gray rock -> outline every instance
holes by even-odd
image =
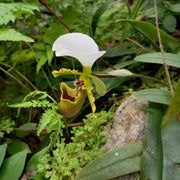
[[[105,127],[104,133],[106,138],[106,143],[102,148],[108,151],[110,151],[125,145],[139,141],[144,139],[145,129],[145,123],[147,115],[148,102],[144,100],[141,100],[133,98],[129,98],[123,102],[116,111],[114,115],[114,119],[113,121],[108,123]],[[124,176],[114,179],[115,180],[135,180],[139,179],[139,175],[136,173],[135,173],[128,175]]]

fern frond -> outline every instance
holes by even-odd
[[[55,143],[58,142],[60,138],[61,135],[62,137],[62,128],[64,128],[64,124],[62,120],[61,122],[62,117],[61,115],[57,113],[54,109],[49,109],[45,111],[42,115],[38,126],[37,135],[39,136],[42,131],[46,126],[47,128],[47,132],[50,133],[51,133],[50,138],[50,144],[53,144],[51,145],[50,146],[57,144]]]
[[[47,125],[51,120],[53,118],[54,114],[54,110],[50,109],[46,110],[42,115],[40,121],[38,125],[37,135],[39,136],[41,132]]]
[[[51,100],[52,100],[52,102],[56,103],[56,102],[52,97],[47,94],[47,92],[39,91],[34,91],[30,93],[24,98],[23,102],[33,98],[42,99],[46,99],[47,98]]]
[[[33,39],[22,34],[13,29],[0,29],[0,41],[19,41],[30,42],[34,42],[34,41]]]
[[[49,101],[45,100],[41,101],[37,100],[31,100],[29,101],[22,102],[20,103],[12,104],[8,104],[8,107],[15,108],[29,108],[34,107],[32,108],[41,107],[48,108],[46,107],[51,108],[49,107],[54,108],[56,108],[54,107],[58,105],[54,103],[50,103]]]
[[[34,14],[33,10],[34,12],[35,10],[39,11],[39,9],[36,5],[20,3],[0,3],[0,25],[6,24],[10,21],[14,22],[16,19],[17,18],[21,17],[22,14]]]

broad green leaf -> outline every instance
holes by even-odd
[[[145,21],[140,21],[132,20],[128,19],[130,20],[118,20],[121,21],[129,22],[131,24],[151,42],[155,47],[156,48],[158,48],[157,44],[155,44],[154,45],[153,40],[156,40],[158,43],[158,39],[156,26],[150,23]],[[175,38],[162,30],[160,30],[161,40],[164,47],[167,50],[175,51],[180,45],[179,41]]]
[[[147,7],[149,8],[142,9],[144,16],[148,17],[149,18],[155,17],[154,8],[155,7]],[[163,13],[166,11],[166,8],[161,4],[158,5],[157,3],[157,10],[158,14]]]
[[[33,42],[35,41],[31,38],[24,35],[19,32],[15,31],[17,30],[11,29],[0,29],[0,41],[20,41],[29,42]]]
[[[161,138],[161,124],[162,120],[165,110],[166,107],[163,105],[158,104],[154,103],[150,103],[148,108],[148,112],[146,124],[145,146],[144,151],[142,157],[141,176],[141,179],[144,180],[162,180],[163,162],[163,154]]]
[[[27,151],[25,150],[20,152],[19,152],[13,155],[5,160],[1,169],[0,170],[0,174],[1,180],[19,180],[20,177],[23,171],[24,167],[27,154]]]
[[[136,92],[132,94],[132,97],[136,98],[141,99],[147,100],[151,102],[161,103],[162,104],[169,105],[171,101],[172,97],[171,92],[169,90],[159,89],[155,89],[151,88],[153,89],[146,89]]]
[[[179,154],[180,150],[180,138],[179,134],[180,130],[180,123],[179,123],[177,118],[174,118],[171,122],[166,125],[162,130],[162,135],[163,153],[163,167],[162,180],[179,180],[180,178],[180,156]]]
[[[0,168],[1,166],[1,165],[4,159],[7,147],[7,144],[2,144],[4,145],[0,145]]]
[[[177,22],[175,16],[171,15],[168,15],[164,17],[163,22],[162,22],[165,29],[169,32],[174,32],[174,31],[176,28]]]
[[[169,10],[175,13],[180,14],[180,3],[175,3],[177,4],[171,4],[168,8]]]
[[[26,168],[26,172],[38,171],[37,170],[37,165],[39,161],[39,159],[42,154],[43,153],[48,149],[46,147],[44,148],[40,151],[33,155],[31,158],[28,162]]]
[[[143,146],[142,142],[138,142],[136,143],[130,144],[114,150],[103,155],[98,158],[86,166],[85,167],[78,175],[75,179],[76,180],[106,180],[131,173],[136,172],[140,170],[141,159],[141,155],[143,147]]]
[[[180,78],[179,80],[176,87],[174,97],[173,97],[169,107],[166,114],[162,124],[162,128],[163,127],[169,123],[174,117],[175,116],[180,112]]]
[[[97,93],[101,96],[104,96],[106,92],[106,87],[103,81],[99,78],[93,75],[89,75],[89,76],[93,81],[94,82]]]
[[[25,131],[17,130],[16,132],[16,136],[19,137],[24,137],[33,132],[31,131]],[[19,127],[20,128],[25,128],[23,129],[30,128],[35,128],[37,124],[35,123],[26,123]]]
[[[25,150],[27,150],[27,153],[31,153],[31,151],[28,145],[24,142],[19,140],[16,140],[12,142],[8,147],[7,152],[12,155],[18,152]]]
[[[155,52],[157,53],[149,53],[140,55],[135,57],[134,60],[140,62],[150,63],[163,64],[162,56],[160,52]],[[176,67],[180,68],[180,55],[176,54],[168,53],[164,53],[165,57],[165,60],[167,65]]]

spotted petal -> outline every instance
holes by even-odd
[[[54,42],[52,50],[55,51],[56,56],[70,56],[75,58],[80,61],[80,63],[84,66],[88,66],[92,67],[92,66],[97,59],[103,55],[106,51],[99,51],[99,49],[97,45],[93,39],[87,35],[80,33],[71,33],[60,36],[55,42]]]

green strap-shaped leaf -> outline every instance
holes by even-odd
[[[0,168],[1,166],[1,165],[4,159],[7,147],[7,144],[2,144],[4,145],[0,145]]]
[[[1,169],[0,170],[0,179],[3,180],[19,180],[20,177],[24,168],[25,160],[26,160],[27,152],[26,150],[19,152],[6,159],[3,164]]]
[[[93,75],[89,75],[89,76],[93,81],[95,85],[97,93],[101,96],[104,96],[106,92],[106,87],[103,81],[99,78]]]
[[[158,41],[157,31],[156,26],[148,22],[143,21],[139,21],[133,20],[127,19],[129,20],[118,20],[120,21],[129,22],[131,24],[149,40],[156,49],[160,49],[159,48],[156,43],[155,45],[153,41],[154,40]],[[160,32],[162,43],[164,47],[166,50],[170,50],[175,51],[180,45],[180,44],[177,39],[167,33],[162,30],[160,30]]]
[[[180,130],[180,124],[177,119],[178,118],[175,118],[163,128],[161,128],[161,124],[166,110],[166,107],[163,105],[152,103],[150,103],[148,110],[148,115],[146,129],[145,147],[142,158],[141,179],[144,180],[179,180],[180,178],[180,158],[179,154],[180,150],[180,138],[179,134]]]
[[[175,93],[170,105],[166,114],[164,120],[162,124],[162,128],[163,127],[169,123],[173,118],[175,116],[180,112],[180,78],[176,87]]]
[[[120,176],[139,171],[140,170],[141,158],[142,149],[143,147],[142,142],[138,142],[136,143],[130,144],[117,149],[107,153],[101,156],[85,167],[79,174],[75,179],[76,180],[105,180],[114,178]]]
[[[179,136],[180,128],[180,124],[178,121],[177,117],[176,117],[162,129],[162,134],[161,132],[162,137],[163,151],[163,169],[162,180],[179,180],[180,178],[180,154],[179,156],[180,150],[180,134]]]
[[[149,104],[148,113],[146,127],[145,146],[144,153],[143,151],[142,161],[141,174],[142,180],[160,180],[162,179],[163,159],[163,154],[161,138],[161,125],[162,119],[165,111],[165,107],[166,106],[155,103],[151,103]]]
[[[160,52],[155,52],[157,53],[149,53],[140,55],[135,57],[134,60],[139,62],[152,63],[159,64],[163,64],[162,56]],[[166,62],[167,65],[176,67],[180,68],[180,55],[176,54],[168,53],[164,53]]]
[[[141,99],[147,100],[151,102],[161,103],[162,104],[169,105],[171,101],[172,97],[171,92],[169,90],[159,89],[155,89],[151,88],[153,89],[146,89],[136,92],[132,94],[132,97],[136,98]]]

